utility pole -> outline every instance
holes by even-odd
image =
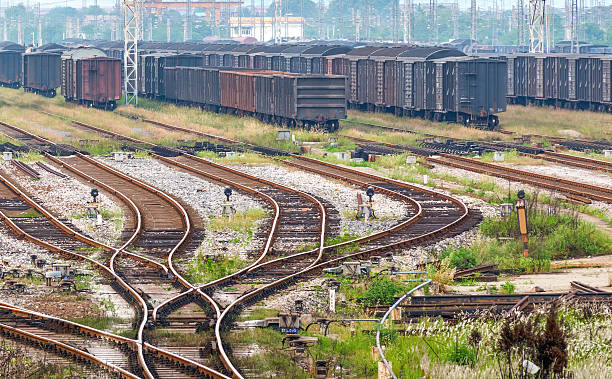
[[[138,40],[141,34],[140,25],[140,0],[123,0],[124,38],[124,89],[125,105],[133,104],[135,107],[138,103]]]
[[[273,35],[274,43],[276,44],[280,43],[280,27],[279,23],[280,19],[280,15],[281,7],[280,0],[274,0],[274,8],[273,29]]]
[[[530,0],[529,24],[530,42],[529,53],[543,53],[548,50],[548,46],[546,46],[547,36],[546,30],[547,30],[546,0]]]
[[[477,26],[476,21],[477,23],[477,11],[476,0],[471,0],[471,36],[470,38],[475,41],[477,37],[477,29],[476,31]]]
[[[572,53],[579,53],[579,49],[578,26],[579,21],[578,8],[578,0],[569,0],[569,13],[566,17],[568,18],[568,25],[569,27],[566,33],[571,43],[570,45]]]
[[[523,46],[521,45],[525,45],[525,23],[524,4],[524,0],[518,0],[517,3],[517,21],[518,41],[518,45]]]
[[[192,21],[191,17],[192,9],[191,0],[187,0],[186,5],[187,3],[185,16],[184,31],[184,41],[187,41],[192,39]]]
[[[170,42],[171,40],[170,20],[170,19],[167,14],[166,17],[166,26],[167,42]]]
[[[454,40],[459,38],[458,25],[458,21],[459,5],[458,0],[454,0],[456,1],[452,4],[452,12],[451,17],[452,15],[453,29],[453,36]]]
[[[261,7],[260,22],[260,26],[261,42],[264,42],[265,40],[265,9],[264,0],[261,0]]]
[[[430,42],[437,43],[438,41],[438,36],[437,13],[437,0],[429,0],[429,26]]]
[[[42,33],[42,24],[41,13],[40,2],[38,2],[37,5],[37,14],[38,34],[38,46],[40,46],[43,44]]]

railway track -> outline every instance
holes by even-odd
[[[567,301],[612,304],[612,293],[603,291],[578,282],[571,282],[572,291],[567,293],[543,293],[500,295],[455,295],[433,296],[412,296],[400,305],[403,319],[416,319],[420,317],[434,317],[455,318],[467,315],[477,315],[483,312],[488,312],[496,314],[512,311],[530,312],[539,307],[548,305],[554,302]],[[376,315],[383,315],[389,307],[380,306],[367,308]]]
[[[278,258],[269,257],[261,260],[241,272],[205,285],[200,288],[215,296],[216,291],[229,283],[247,289],[228,303],[221,302],[222,311],[215,324],[215,335],[221,359],[225,367],[235,376],[241,376],[239,371],[233,365],[223,345],[223,331],[231,326],[231,319],[240,309],[272,291],[285,286],[296,280],[302,280],[318,273],[323,269],[347,259],[355,259],[380,254],[386,251],[404,248],[418,244],[430,243],[435,239],[453,232],[457,233],[467,229],[480,219],[478,215],[469,212],[464,204],[450,197],[399,182],[332,165],[321,163],[318,167],[315,160],[309,161],[295,156],[290,164],[329,176],[344,180],[362,187],[374,185],[378,192],[403,199],[412,206],[413,213],[389,231],[366,237],[359,240],[360,247],[357,252],[353,251],[339,256],[334,251],[348,243],[325,247],[320,244],[318,249],[311,251]],[[231,181],[222,166],[197,158],[180,155],[173,157],[155,157],[184,169],[225,182]],[[168,301],[156,310],[172,307],[175,302],[185,302],[194,291],[189,289],[186,293]],[[260,178],[254,183],[246,182],[243,176],[242,183],[236,183],[244,190],[259,190],[262,184]],[[416,201],[410,196],[419,197]],[[265,244],[269,249],[272,243]],[[253,289],[253,283],[259,284]],[[291,271],[285,268],[292,267]]]
[[[430,134],[423,134],[427,137],[464,142],[470,142],[495,150],[501,151],[514,149],[519,151],[519,154],[560,164],[596,171],[612,172],[612,162],[555,152],[537,148],[529,148],[519,145],[510,143],[500,142],[469,141],[446,136]],[[391,154],[395,151],[399,152],[404,151],[408,151],[414,154],[429,156],[439,154],[443,152],[434,148],[424,146],[420,147],[403,145],[399,145],[350,136],[344,136],[360,143],[370,144],[369,147],[374,149],[374,153],[385,154]],[[371,127],[393,132],[400,132],[404,133],[417,134],[416,131],[380,125],[350,121],[350,123]],[[599,151],[605,148],[612,149],[612,146],[602,145],[595,144],[595,141],[581,140],[576,143],[599,146]],[[562,143],[566,143],[567,139],[546,136],[532,135],[532,136],[543,138]],[[377,144],[382,147],[376,147]],[[575,146],[570,144],[569,147]]]
[[[396,152],[409,152],[413,154],[423,156],[427,162],[454,167],[470,171],[524,183],[562,193],[570,199],[585,203],[589,203],[593,200],[612,203],[612,189],[606,187],[596,186],[569,180],[534,173],[480,161],[474,159],[442,153],[437,153],[429,149],[419,150],[410,146],[390,144],[364,139],[356,138],[361,141],[386,146]],[[604,167],[606,171],[611,167],[609,162],[587,159],[589,158],[574,157],[567,154],[548,153],[550,157],[567,162],[575,162],[574,166],[578,164],[589,165],[591,169],[600,170]],[[533,157],[540,158],[541,154]]]
[[[219,352],[226,367],[236,376],[240,376],[239,371],[234,367],[223,346],[222,330],[228,327],[226,321],[236,309],[254,301],[273,289],[285,286],[295,280],[314,275],[323,268],[350,258],[355,259],[383,253],[387,251],[430,242],[434,239],[450,233],[458,233],[468,229],[480,220],[480,215],[469,211],[464,204],[451,197],[400,182],[300,157],[293,155],[290,165],[326,176],[340,179],[361,187],[374,186],[378,192],[401,199],[409,203],[414,210],[413,214],[407,215],[407,219],[388,231],[356,240],[360,245],[359,251],[337,257],[337,249],[355,241],[323,248],[316,260],[308,266],[301,264],[299,273],[290,274],[287,270],[278,269],[278,265],[297,267],[304,258],[318,252],[314,251],[301,253],[286,257],[266,261],[248,269],[248,275],[239,282],[252,286],[253,282],[260,283],[258,288],[242,294],[231,303],[227,304],[215,327]],[[202,288],[210,291],[229,281],[236,287],[236,276],[204,285]],[[170,125],[154,122],[155,124],[171,130],[189,131],[183,128],[175,128]],[[172,161],[199,159],[183,155]],[[275,268],[274,275],[270,275],[270,268]],[[182,162],[183,168],[187,168],[186,162]],[[206,166],[213,163],[206,161]]]
[[[427,157],[427,161],[479,173],[502,178],[517,182],[521,182],[535,186],[566,194],[573,199],[588,203],[592,200],[603,201],[603,202],[612,203],[612,189],[587,184],[534,173],[530,172],[478,161],[473,159],[442,154],[440,158]]]
[[[140,302],[142,318],[138,331],[138,352],[139,362],[145,377],[159,376],[164,377],[180,377],[181,372],[186,370],[216,377],[224,377],[223,375],[197,362],[190,361],[171,352],[160,349],[152,345],[143,343],[143,335],[149,313],[149,309],[153,308],[147,286],[159,287],[159,283],[166,279],[168,283],[179,287],[177,293],[185,289],[180,285],[194,288],[177,273],[172,265],[172,256],[188,236],[190,225],[187,213],[178,203],[166,195],[144,184],[105,167],[89,158],[77,153],[76,156],[60,159],[47,154],[47,158],[80,176],[86,180],[94,182],[122,200],[132,213],[132,218],[128,217],[127,224],[134,227],[133,232],[121,247],[115,250],[109,261],[107,270],[125,285],[131,296]],[[145,242],[156,243],[163,239],[168,247],[168,239],[177,243],[167,253],[169,265],[167,269],[156,260],[164,252],[158,251],[151,257],[124,252],[126,248],[138,241],[140,234],[147,232]],[[175,229],[167,229],[171,224],[164,220],[171,210],[181,213],[184,230],[178,237]],[[21,140],[27,142],[31,140],[42,141],[32,134],[6,124],[1,125],[11,130],[12,134],[21,133]],[[130,284],[134,284],[137,290],[132,289],[115,271],[120,254],[122,259],[130,261],[131,265],[126,267],[119,267],[119,272]],[[120,186],[132,191],[129,195],[138,199],[138,205],[125,195],[104,182],[108,182],[113,186]],[[62,250],[43,241],[36,239],[41,244],[55,251]],[[153,373],[148,369],[150,362],[155,362],[159,371]],[[97,179],[83,172],[85,170],[99,177]],[[167,204],[162,211],[158,209],[164,201]],[[153,295],[167,294],[161,290]],[[196,290],[205,299],[209,298],[198,290]],[[133,270],[139,264],[142,271]],[[13,225],[13,229],[21,233],[17,226]],[[145,355],[143,346],[146,346],[147,356]],[[163,301],[163,298],[157,298],[156,301]],[[140,192],[134,186],[140,186]],[[151,200],[151,194],[157,197]],[[145,211],[141,213],[139,206]],[[172,277],[166,276],[170,272]],[[210,305],[214,304],[210,299]]]

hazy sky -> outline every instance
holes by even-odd
[[[14,5],[21,3],[30,4],[40,2],[43,7],[47,8],[66,5],[78,8],[82,6],[84,0],[70,0],[66,1],[56,0],[30,0],[26,1],[14,0],[0,0],[0,5],[5,8],[7,4]],[[516,0],[497,0],[500,5],[507,9],[512,7],[516,2]],[[494,0],[477,0],[477,5],[482,8],[487,8],[492,6]],[[98,0],[98,4],[103,7],[110,7],[115,4],[115,0]],[[549,2],[552,6],[559,7],[564,7],[565,0],[549,0]],[[466,9],[470,7],[471,1],[469,0],[459,0],[459,5],[461,9]],[[413,0],[413,4],[429,4],[429,0]],[[612,0],[595,0],[595,2],[599,1],[604,5],[612,4]],[[437,0],[440,4],[453,2],[455,0]],[[89,6],[94,4],[94,0],[85,0]],[[248,7],[251,4],[251,0],[243,0]],[[589,6],[592,0],[585,0],[585,5]],[[261,0],[254,0],[257,7],[261,3]],[[264,0],[266,5],[271,3],[273,0]],[[527,6],[529,0],[524,0],[525,5]],[[216,0],[219,2],[223,2],[225,0]],[[324,2],[328,2],[330,0],[323,0]],[[405,0],[400,0],[401,4]],[[313,1],[318,2],[318,0]]]

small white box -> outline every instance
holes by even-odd
[[[612,158],[612,150],[603,150],[604,156],[604,157],[611,158]]]
[[[13,153],[9,151],[5,152],[3,152],[3,160],[6,161],[11,161],[13,158]]]
[[[277,140],[283,140],[290,141],[291,139],[291,131],[289,130],[279,130],[277,133]]]
[[[504,161],[505,157],[505,152],[496,151],[495,153],[494,151],[494,160],[497,161],[501,162]]]
[[[342,160],[346,160],[350,159],[350,153],[344,152],[336,152],[334,153],[337,158]]]
[[[114,152],[112,153],[114,161],[122,161],[126,160],[127,156],[125,152]]]
[[[410,165],[411,164],[415,164],[416,162],[416,156],[410,155],[409,154],[406,158],[406,164]]]

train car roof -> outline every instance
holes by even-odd
[[[81,59],[81,58],[104,57],[108,56],[101,50],[97,48],[91,47],[77,47],[79,48],[72,49],[64,52],[61,58]]]
[[[334,55],[345,54],[353,50],[353,48],[345,45],[318,45],[320,46],[315,46],[303,52],[302,55],[307,56],[327,56]]]
[[[466,56],[466,54],[458,50],[452,48],[430,47],[415,47],[415,48],[407,50],[402,53],[398,55],[398,58],[421,58],[430,60],[435,59],[449,57],[462,56]]]
[[[385,48],[381,46],[362,46],[364,47],[355,48],[355,49],[351,51],[346,53],[347,56],[358,57],[367,57],[371,55],[376,51],[377,51],[383,48]]]
[[[4,42],[0,42],[0,50],[9,51],[24,52],[25,50],[25,46],[17,44],[13,42],[9,41],[2,41]]]
[[[397,46],[385,47],[378,50],[372,53],[370,56],[375,57],[396,57],[405,52],[411,49],[415,49],[416,47],[412,45],[408,46],[404,45],[405,46]]]

